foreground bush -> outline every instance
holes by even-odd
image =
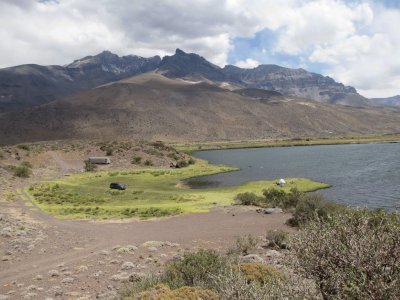
[[[216,275],[224,271],[228,265],[227,259],[221,256],[213,250],[205,250],[201,249],[195,253],[185,253],[182,260],[170,263],[167,267],[165,272],[164,277],[169,286],[175,288],[183,286],[198,286],[209,287],[210,276]]]
[[[235,243],[234,246],[229,249],[227,254],[230,255],[247,255],[253,253],[257,248],[260,242],[258,238],[251,235],[245,235],[237,238]]]
[[[286,231],[280,230],[270,230],[269,232],[268,230],[266,237],[268,241],[268,246],[275,249],[286,249],[288,246],[288,239],[289,235]]]
[[[253,283],[266,284],[270,282],[279,281],[284,281],[285,277],[280,271],[275,268],[271,266],[258,263],[242,263],[237,266],[237,268],[244,276],[248,283]]]
[[[316,193],[312,193],[303,195],[293,211],[293,217],[288,221],[289,225],[294,226],[302,226],[313,220],[318,217],[320,221],[326,220],[330,216],[339,214],[343,212],[347,209],[344,205],[341,205],[331,201],[326,200],[322,195]]]
[[[127,300],[168,300],[204,300],[217,300],[219,299],[218,295],[214,292],[210,290],[202,289],[191,287],[186,286],[173,290],[172,290],[167,286],[163,284],[160,284],[148,290],[141,292],[137,296],[126,297],[122,299]]]
[[[348,209],[340,214],[334,214],[327,217],[322,216],[309,220],[304,229],[292,240],[291,245],[296,256],[299,269],[307,276],[314,279],[324,299],[400,299],[400,213],[388,213],[382,210],[372,212],[365,209],[352,210]]]

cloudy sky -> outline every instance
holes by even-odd
[[[0,0],[0,68],[27,63],[48,64],[65,64],[84,56],[96,54],[106,49],[121,55],[134,54],[144,56],[172,54],[176,48],[200,54],[217,65],[233,64],[241,67],[252,68],[260,64],[276,64],[293,68],[300,68],[330,76],[344,84],[355,86],[362,95],[369,97],[382,97],[400,94],[400,1],[396,0],[205,0],[100,0],[93,1],[68,0]]]

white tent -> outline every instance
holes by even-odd
[[[286,183],[286,182],[282,177],[279,181],[279,185],[285,185]]]

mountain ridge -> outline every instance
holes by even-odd
[[[278,138],[318,137],[349,135],[393,133],[400,132],[400,113],[386,109],[378,110],[327,104],[301,98],[281,95],[277,92],[251,88],[231,91],[207,82],[193,82],[166,77],[154,72],[150,72],[107,84],[36,107],[21,111],[0,114],[0,144],[10,144],[48,140],[77,139],[110,139],[117,140],[132,139],[161,140],[168,142],[193,141],[269,139]]]
[[[63,66],[56,66],[24,65],[0,69],[0,112],[29,108],[105,84],[148,72],[155,71],[167,77],[196,81],[206,81],[224,87],[232,89],[243,88],[255,88],[275,91],[285,95],[306,98],[326,103],[341,104],[355,106],[367,106],[369,102],[352,87],[348,87],[327,77],[301,69],[290,69],[275,65],[261,65],[252,69],[243,69],[232,65],[228,65],[222,68],[211,63],[196,53],[187,53],[177,48],[174,55],[161,58],[157,56],[146,58],[134,55],[130,55],[121,57],[109,51],[104,51],[96,55],[83,57]]]

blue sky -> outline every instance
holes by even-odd
[[[103,0],[99,1],[63,0],[0,0],[0,68],[29,63],[48,65],[52,64],[63,65],[85,56],[92,55],[108,50],[120,55],[161,56],[174,54],[176,48],[202,55],[210,61],[222,67],[227,63],[251,69],[259,64],[275,64],[292,68],[301,68],[329,76],[342,83],[353,86],[362,94],[368,97],[384,97],[400,94],[400,0],[214,0],[194,0],[190,1],[176,0],[161,1],[157,0]]]

